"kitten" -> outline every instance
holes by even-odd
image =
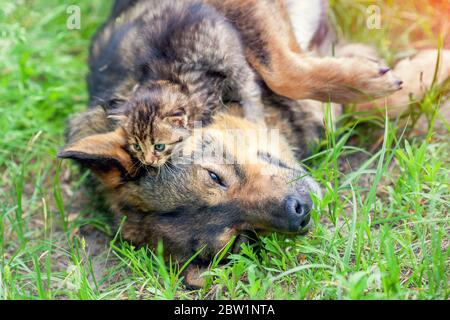
[[[194,115],[200,115],[202,106],[194,97],[184,94],[178,86],[165,81],[158,81],[140,87],[136,90],[134,96],[130,100],[123,103],[108,111],[109,118],[114,119],[119,121],[127,136],[127,147],[129,154],[144,165],[157,168],[163,166],[169,159],[177,145],[189,136],[194,122],[197,117]]]
[[[231,23],[211,6],[195,0],[173,1],[143,1],[144,7],[135,12],[140,17],[139,22],[134,25],[122,24],[120,18],[113,26],[114,32],[98,33],[99,43],[106,41],[106,53],[100,62],[94,58],[98,48],[93,48],[92,67],[100,70],[101,76],[89,78],[90,84],[102,89],[90,94],[101,100],[107,100],[115,96],[124,96],[126,101],[117,109],[110,105],[105,108],[114,117],[122,116],[121,122],[129,137],[128,147],[133,156],[146,165],[158,167],[165,163],[180,140],[189,135],[195,121],[201,121],[203,125],[208,125],[212,115],[231,102],[236,102],[242,105],[244,117],[251,121],[264,125],[264,113],[259,79],[246,60],[244,49],[240,35]],[[132,89],[136,84],[138,89]]]
[[[149,88],[156,83],[160,87],[172,87],[161,91],[176,91],[184,99],[188,96],[196,100],[193,106],[186,108],[187,117],[194,115],[200,121],[207,121],[210,116],[218,110],[222,110],[227,103],[236,102],[242,106],[244,117],[252,121],[264,125],[264,110],[261,98],[261,80],[247,62],[241,36],[232,23],[213,7],[198,0],[178,0],[152,1],[141,1],[142,6],[136,7],[136,11],[130,12],[133,16],[133,23],[124,23],[125,18],[115,19],[113,24],[106,26],[98,32],[95,43],[91,49],[90,64],[92,70],[98,70],[88,77],[91,99],[90,104],[104,103],[115,96],[124,96],[126,100],[135,98],[136,93],[132,88],[136,86]],[[166,109],[165,102],[159,100],[162,107]],[[115,108],[106,105],[106,110]],[[264,44],[254,43],[256,47]]]

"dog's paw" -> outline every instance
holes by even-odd
[[[396,117],[402,113],[409,112],[410,106],[414,103],[420,102],[424,97],[434,82],[439,87],[445,84],[450,78],[450,50],[442,50],[439,55],[437,50],[427,49],[429,50],[423,50],[413,57],[400,60],[394,67],[394,73],[400,76],[404,82],[402,90],[391,95],[386,99],[382,99],[372,102],[360,104],[356,107],[356,111],[366,112],[373,111],[383,110],[387,104],[389,116]],[[439,56],[440,58],[438,71],[436,74],[436,66]]]
[[[364,58],[355,57],[353,58],[348,58],[353,66],[348,79],[349,89],[355,91],[348,96],[348,102],[368,101],[387,96],[402,89],[403,81],[395,75],[390,68],[384,66],[373,60]]]
[[[183,271],[186,288],[193,289],[193,290],[201,288],[205,285],[205,280],[202,276],[202,273],[206,271],[206,268],[195,264],[191,264]]]

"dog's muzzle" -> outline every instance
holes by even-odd
[[[303,197],[303,198],[293,195],[289,195],[283,200],[283,204],[284,212],[288,221],[289,228],[289,232],[294,232],[296,233],[301,232],[308,228],[311,220],[311,209],[313,204],[310,197]]]

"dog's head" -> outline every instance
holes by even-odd
[[[212,125],[202,129],[194,130],[194,134],[182,144],[181,148],[172,157],[172,163],[159,172],[152,169],[135,172],[132,160],[122,148],[125,142],[120,129],[113,132],[85,137],[68,146],[59,153],[59,157],[74,159],[88,166],[108,189],[109,198],[115,212],[128,218],[122,230],[124,237],[131,242],[153,244],[162,239],[167,251],[179,258],[188,258],[202,248],[201,258],[209,259],[222,248],[234,236],[245,234],[249,231],[265,232],[272,231],[294,234],[304,233],[310,225],[311,193],[320,193],[319,188],[315,181],[306,175],[304,169],[299,165],[285,140],[275,131],[262,130],[243,119],[223,115],[217,117]]]

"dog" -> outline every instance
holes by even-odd
[[[70,120],[66,137],[67,145],[57,154],[61,158],[75,160],[93,172],[106,194],[108,202],[118,221],[127,217],[121,229],[124,239],[139,245],[144,244],[154,246],[159,240],[163,241],[167,254],[182,262],[197,253],[195,264],[205,266],[230,240],[245,238],[252,232],[282,232],[292,234],[303,234],[311,225],[312,198],[321,196],[319,186],[297,162],[308,153],[308,144],[319,138],[323,128],[320,102],[294,99],[313,99],[339,102],[360,101],[367,92],[375,98],[397,91],[401,85],[391,72],[378,63],[367,63],[367,59],[355,56],[347,50],[352,44],[339,46],[335,57],[325,58],[318,56],[328,49],[332,34],[323,18],[324,5],[313,7],[304,6],[315,19],[294,22],[293,14],[299,11],[306,1],[205,1],[204,5],[211,5],[228,18],[241,34],[249,62],[260,76],[267,128],[278,129],[281,135],[277,152],[271,142],[264,146],[258,145],[255,153],[258,159],[242,159],[229,144],[233,140],[242,141],[241,149],[253,147],[244,141],[251,140],[252,134],[247,129],[257,130],[254,124],[239,118],[243,110],[233,105],[228,106],[228,114],[218,115],[210,126],[200,129],[200,136],[205,137],[208,146],[224,146],[231,151],[231,163],[182,163],[159,175],[144,171],[135,172],[133,161],[123,148],[125,141],[122,131],[107,119],[104,107],[98,105],[97,98],[113,87],[125,95],[132,90],[135,83],[115,68],[104,68],[102,50],[108,41],[113,23],[126,24],[131,28],[141,6],[147,6],[153,0],[117,0],[110,18],[94,39],[91,48],[89,87],[91,99],[90,108]],[[190,154],[203,151],[205,144],[194,135],[183,144],[183,153]],[[265,19],[271,21],[272,17],[281,17],[278,33],[274,24],[264,24]],[[287,65],[282,58],[287,56],[293,70],[286,70]],[[305,48],[316,51],[317,55],[311,56],[304,53]],[[201,284],[188,275],[188,282],[195,286]],[[243,131],[240,137],[228,129]],[[306,36],[297,30],[312,30]],[[125,54],[124,61],[133,57]],[[338,112],[339,104],[332,107]]]
[[[101,127],[101,123],[106,124],[104,108],[97,107],[71,120],[70,143],[57,155],[61,158],[73,159],[91,170],[99,180],[118,223],[126,216],[121,228],[123,238],[137,245],[149,245],[156,248],[158,241],[163,241],[166,254],[178,261],[185,261],[197,254],[194,265],[207,266],[211,259],[234,238],[244,241],[255,233],[278,232],[290,234],[304,234],[311,226],[312,195],[320,196],[320,188],[299,164],[285,139],[257,144],[251,142],[259,127],[243,119],[229,115],[217,115],[213,123],[185,141],[183,153],[188,155],[205,152],[209,147],[208,155],[226,149],[228,162],[204,159],[199,162],[189,160],[157,175],[144,173],[136,179],[131,159],[124,149],[126,140],[120,128],[112,131],[107,127]],[[238,150],[248,150],[254,148],[254,154],[240,154]],[[95,127],[86,127],[87,120],[97,123]],[[192,279],[188,284],[195,286],[202,285]]]

